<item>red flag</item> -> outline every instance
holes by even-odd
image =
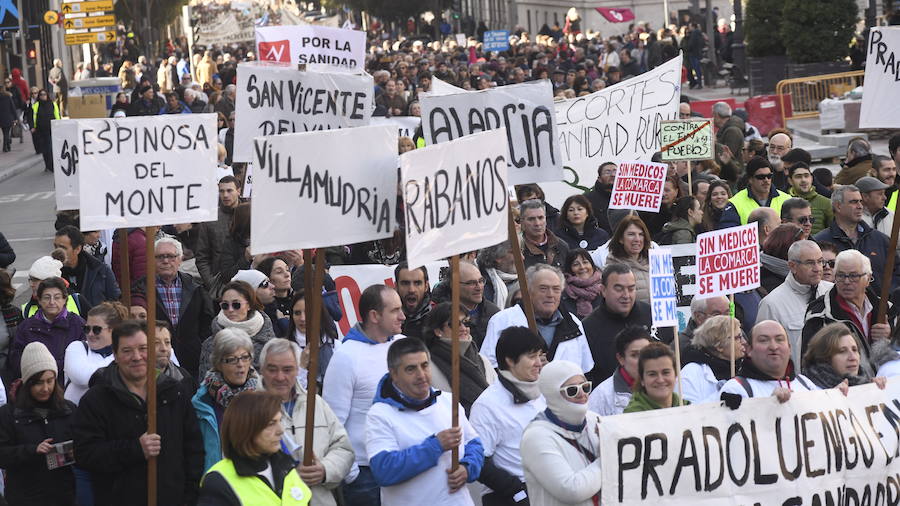
[[[597,7],[596,9],[604,18],[610,22],[617,23],[626,22],[634,20],[635,16],[632,10],[628,8],[611,8]]]

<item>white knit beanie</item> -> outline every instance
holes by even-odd
[[[570,401],[559,391],[563,384],[574,376],[584,376],[583,372],[577,364],[564,360],[553,360],[542,368],[538,382],[539,387],[548,407],[554,415],[564,422],[574,425],[581,424],[584,420],[587,409],[587,404],[578,404]]]
[[[255,291],[262,283],[268,279],[266,275],[263,272],[253,269],[247,270],[239,270],[230,281],[242,281],[248,283]]]
[[[48,370],[58,373],[57,362],[46,346],[40,342],[31,342],[25,348],[22,354],[20,363],[21,377],[23,381],[28,381],[33,375],[41,373]]]
[[[62,277],[62,271],[63,263],[49,256],[44,256],[37,259],[32,265],[28,273],[28,276],[39,280],[44,280],[53,277]]]

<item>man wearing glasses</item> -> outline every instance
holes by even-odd
[[[797,371],[799,371],[801,360],[801,338],[804,327],[806,310],[810,302],[826,294],[832,288],[833,283],[822,280],[824,261],[821,249],[814,241],[802,240],[792,244],[788,251],[788,266],[790,270],[784,282],[762,299],[757,316],[756,323],[768,320],[777,321],[783,326],[790,340],[791,356]]]
[[[473,263],[465,261],[460,263],[459,269],[460,279],[460,303],[466,308],[470,322],[469,326],[472,339],[481,347],[486,333],[488,322],[493,315],[500,311],[499,307],[492,302],[484,299],[484,290],[486,281],[478,267]]]
[[[748,162],[746,170],[748,178],[748,187],[738,192],[730,199],[728,204],[723,211],[719,224],[718,229],[744,225],[748,223],[751,212],[760,207],[771,207],[780,217],[782,204],[789,199],[789,195],[776,189],[772,183],[774,172],[770,162],[760,157],[754,157]]]
[[[873,372],[868,362],[871,346],[877,340],[890,338],[892,329],[888,323],[880,323],[875,320],[880,298],[871,290],[867,290],[873,279],[873,269],[868,257],[862,253],[853,249],[840,252],[836,258],[834,286],[824,294],[809,304],[806,314],[806,322],[803,327],[802,338],[803,353],[816,332],[826,325],[837,322],[845,324],[854,334],[862,345],[860,366],[865,370]],[[887,322],[891,322],[894,310],[889,304]]]
[[[886,257],[889,253],[889,237],[871,227],[863,221],[864,206],[860,190],[856,185],[845,185],[836,187],[832,195],[832,201],[835,218],[830,227],[816,234],[813,238],[816,242],[833,244],[839,253],[845,250],[857,250],[867,257],[875,274],[873,286],[876,292],[880,292],[881,282],[891,283],[893,289],[898,286],[897,267],[900,262],[895,263],[894,274],[886,279],[882,279]],[[889,254],[897,254],[892,250]]]

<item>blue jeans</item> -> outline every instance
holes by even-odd
[[[91,475],[88,471],[75,467],[73,470],[75,478],[76,492],[76,498],[78,506],[94,506],[94,499],[92,487]]]
[[[351,483],[346,483],[342,485],[342,492],[345,506],[380,506],[380,489],[369,466],[360,466],[358,478]]]
[[[702,86],[702,67],[700,61],[700,56],[690,55],[688,57],[689,68],[688,66],[688,76],[690,84],[692,85],[696,84]]]

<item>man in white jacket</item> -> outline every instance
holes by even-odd
[[[594,363],[581,322],[575,315],[560,309],[561,296],[565,286],[564,276],[560,269],[546,264],[536,264],[526,270],[529,293],[533,306],[538,330],[545,343],[548,360],[562,359],[577,363],[585,372],[593,369]],[[497,312],[489,321],[481,352],[490,361],[493,366],[497,367],[496,346],[500,333],[505,329],[512,326],[528,326],[527,319],[521,304]]]
[[[264,389],[279,395],[283,402],[281,422],[284,432],[282,439],[284,446],[298,463],[295,469],[312,491],[311,506],[337,506],[332,492],[348,474],[354,462],[354,454],[347,432],[326,402],[317,395],[314,418],[313,447],[314,458],[311,466],[302,465],[307,409],[307,391],[300,385],[299,378],[301,350],[295,342],[276,337],[267,342],[260,354],[260,372]]]
[[[323,382],[323,397],[347,431],[353,448],[358,475],[352,469],[342,490],[347,506],[378,506],[380,502],[380,490],[372,474],[366,452],[366,418],[376,393],[378,383],[387,371],[387,355],[392,339],[403,337],[400,333],[402,324],[405,319],[400,298],[395,290],[382,284],[370,286],[364,290],[359,300],[359,308],[362,321],[351,329],[333,355]]]
[[[788,264],[790,271],[784,282],[761,300],[757,317],[757,323],[767,320],[777,321],[784,327],[790,340],[792,361],[798,372],[800,371],[801,357],[801,339],[808,304],[831,289],[833,283],[822,280],[824,261],[822,251],[814,241],[802,240],[792,244],[788,251]]]

